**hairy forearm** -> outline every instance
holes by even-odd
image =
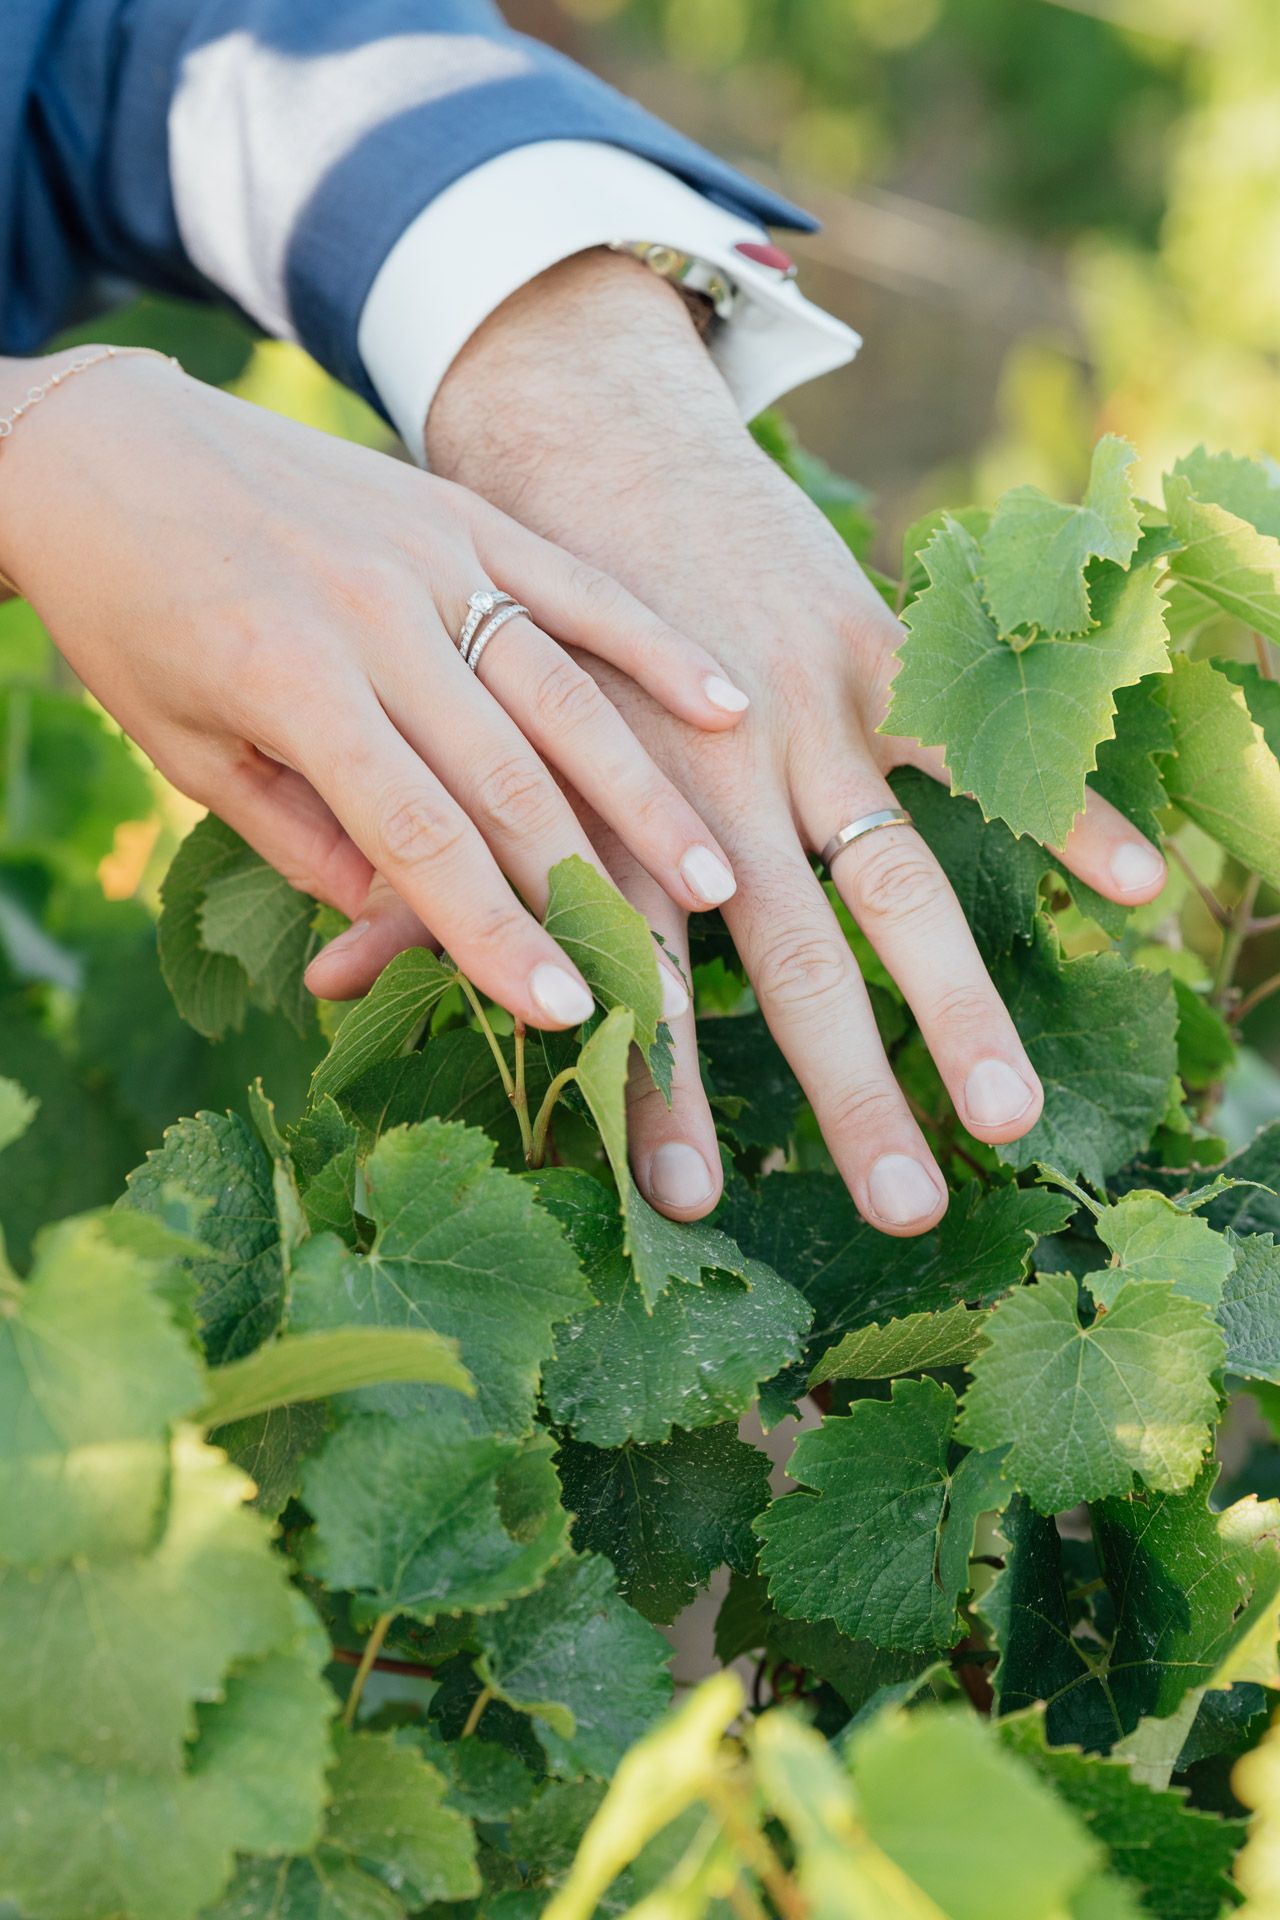
[[[705,348],[689,306],[679,292],[635,261],[597,249],[558,265],[513,295],[480,328],[457,359],[436,397],[427,426],[427,451],[432,469],[467,485],[572,546],[584,472],[596,477],[600,486],[627,492],[660,476],[663,502],[675,520],[685,487],[701,483],[708,458],[750,448],[735,403]]]

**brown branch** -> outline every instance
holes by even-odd
[[[407,1677],[433,1678],[436,1669],[425,1664],[391,1658],[375,1657],[369,1670]],[[359,1667],[363,1656],[359,1651],[334,1646],[330,1648],[330,1658],[333,1662]]]
[[[1280,972],[1271,976],[1249,992],[1243,999],[1235,1010],[1233,1018],[1238,1026],[1260,1005],[1280,989]]]

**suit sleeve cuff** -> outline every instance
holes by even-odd
[[[805,298],[796,284],[735,252],[739,243],[765,237],[750,219],[716,204],[660,166],[629,151],[590,140],[549,140],[508,150],[475,168],[444,189],[402,234],[374,279],[359,320],[358,347],[365,370],[406,445],[419,461],[424,460],[424,429],[431,402],[455,357],[480,325],[506,298],[545,270],[586,249],[616,241],[658,241],[721,267],[740,289],[733,313],[710,337],[709,347],[745,417],[751,417],[789,390],[854,358],[860,336]]]

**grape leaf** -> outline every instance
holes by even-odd
[[[947,520],[923,555],[932,584],[906,611],[907,637],[900,649],[891,708],[882,730],[945,748],[953,789],[973,794],[987,817],[999,816],[1015,831],[1050,845],[1063,846],[1084,803],[1086,777],[1094,768],[1099,744],[1112,735],[1116,689],[1168,668],[1167,637],[1156,579],[1150,567],[1127,574],[1105,564],[1096,571],[1090,590],[1095,626],[1071,639],[1045,634],[1019,650],[1005,642],[984,603],[979,547],[959,525]]]
[[[345,1016],[329,1051],[314,1072],[310,1089],[313,1102],[325,1094],[337,1095],[372,1068],[395,1057],[457,979],[456,972],[423,946],[402,950],[389,962],[364,998]]]
[[[446,1803],[447,1780],[412,1747],[385,1735],[361,1733],[342,1737],[332,1781],[332,1798],[321,1843],[304,1858],[282,1861],[245,1860],[225,1896],[206,1920],[403,1920],[425,1902],[462,1900],[480,1891],[475,1838],[469,1821]]]
[[[721,1112],[721,1133],[727,1132],[744,1148],[761,1150],[787,1144],[804,1103],[804,1094],[759,1011],[733,1017],[705,1020],[699,1026],[698,1043],[706,1065],[705,1083],[713,1106]]]
[[[563,1561],[536,1592],[477,1623],[482,1677],[501,1699],[532,1716],[552,1773],[571,1779],[582,1772],[607,1779],[630,1747],[661,1715],[670,1700],[669,1649],[662,1636],[618,1597],[612,1569],[605,1558],[591,1554]]]
[[[318,1399],[392,1381],[446,1385],[467,1394],[474,1391],[468,1375],[457,1361],[455,1345],[424,1329],[357,1327],[287,1335],[264,1344],[245,1358],[210,1371],[203,1416],[212,1424],[244,1419],[293,1402]]]
[[[1251,717],[1262,732],[1267,745],[1273,756],[1280,757],[1280,682],[1264,678],[1257,664],[1217,658],[1213,663],[1217,671],[1242,690]]]
[[[296,1644],[234,1667],[219,1701],[198,1707],[198,1735],[190,1751],[189,1777],[206,1820],[234,1838],[240,1850],[269,1853],[300,1852],[312,1847],[319,1835],[331,1752],[331,1724],[335,1701],[322,1671],[329,1658],[329,1641],[302,1600],[297,1602],[300,1625]]]
[[[282,1407],[216,1428],[209,1437],[255,1484],[253,1504],[259,1512],[277,1518],[299,1487],[303,1460],[317,1449],[332,1426],[330,1409],[325,1402],[308,1402]]]
[[[1090,597],[1086,589],[1086,568],[1090,559],[1104,559],[1127,568],[1138,546],[1142,524],[1127,470],[1137,458],[1134,448],[1114,435],[1104,435],[1093,449],[1090,477],[1082,506],[1070,506],[1052,500],[1034,485],[1014,487],[1002,496],[980,541],[981,567],[987,602],[999,632],[1006,636],[1024,628],[1051,634],[1081,634],[1091,623]]]
[[[1129,965],[1117,952],[1062,957],[1053,930],[1041,919],[1029,953],[1022,951],[993,968],[993,977],[1045,1089],[1044,1109],[1035,1126],[1023,1138],[996,1149],[1008,1163],[1021,1169],[1042,1161],[1097,1184],[1144,1147],[1165,1110],[1176,1065],[1176,1003],[1169,977]]]
[[[1129,1492],[1136,1474],[1154,1489],[1173,1491],[1190,1485],[1208,1445],[1218,1402],[1210,1375],[1222,1364],[1226,1343],[1203,1307],[1157,1282],[1125,1281],[1107,1312],[1083,1328],[1077,1313],[1077,1284],[1069,1274],[1045,1274],[998,1305],[986,1323],[987,1349],[971,1366],[972,1380],[958,1429],[961,1440],[981,1448],[1009,1447],[1006,1474],[1044,1512],[1058,1512],[1082,1500]]]
[[[888,1690],[911,1689],[933,1668],[935,1653],[892,1651],[842,1634],[832,1621],[803,1622],[781,1615],[769,1602],[766,1581],[758,1574],[744,1575],[734,1570],[716,1622],[715,1651],[722,1664],[729,1665],[748,1653],[764,1652],[826,1682],[854,1715]]]
[[[1059,1232],[1071,1217],[1075,1203],[1062,1192],[1006,1185],[986,1189],[976,1180],[955,1193],[941,1223],[927,1235],[892,1239],[862,1221],[842,1180],[828,1174],[797,1174],[769,1177],[753,1189],[741,1182],[730,1183],[719,1218],[746,1252],[784,1274],[806,1297],[815,1315],[804,1358],[811,1369],[845,1336],[889,1319],[937,1311],[967,1300],[985,1304],[1025,1278],[1038,1237]]]
[[[1014,1501],[1002,1527],[1010,1545],[1005,1567],[978,1605],[1002,1652],[993,1680],[1003,1713],[1045,1700],[1047,1737],[1056,1746],[1067,1742],[1102,1750],[1131,1734],[1145,1716],[1169,1717],[1191,1692],[1248,1677],[1250,1636],[1260,1628],[1268,1639],[1273,1668],[1277,1605],[1280,1594],[1279,1504],[1245,1499],[1217,1514],[1207,1504],[1218,1470],[1211,1461],[1188,1492],[1168,1494],[1144,1490],[1100,1503],[1091,1510],[1098,1565],[1108,1607],[1091,1630],[1079,1632],[1063,1560],[1064,1546],[1051,1521]]]
[[[418,1726],[396,1729],[398,1742],[412,1745],[447,1781],[447,1803],[470,1818],[492,1822],[509,1820],[512,1814],[531,1805],[536,1786],[528,1769],[510,1748],[476,1736],[450,1741],[441,1738],[434,1726]]]
[[[1033,1708],[1005,1718],[998,1724],[1002,1743],[1022,1758],[1059,1799],[1075,1810],[1094,1836],[1108,1848],[1113,1871],[1136,1884],[1145,1905],[1161,1920],[1217,1920],[1229,1895],[1230,1862],[1243,1834],[1242,1823],[1191,1807],[1184,1791],[1156,1791],[1136,1781],[1128,1765],[1048,1743],[1044,1712]]]
[[[543,1395],[552,1418],[595,1447],[619,1446],[628,1440],[663,1442],[674,1427],[699,1428],[739,1415],[749,1405],[759,1383],[798,1356],[808,1311],[802,1297],[762,1263],[746,1262],[742,1278],[711,1270],[698,1286],[673,1279],[649,1313],[622,1251],[617,1219],[603,1190],[586,1175],[565,1172],[542,1176],[538,1185],[550,1209],[563,1221],[579,1249],[595,1304],[574,1316],[557,1334],[556,1353],[544,1371]]]
[[[195,1733],[195,1702],[215,1696],[232,1662],[264,1654],[291,1640],[296,1629],[285,1563],[268,1551],[268,1527],[242,1504],[251,1486],[214,1451],[182,1437],[175,1445],[165,1531],[150,1553],[65,1563],[39,1572],[5,1567],[0,1573],[0,1741],[85,1765],[176,1774],[181,1768],[183,1742]]]
[[[141,1552],[152,1540],[168,1478],[170,1425],[199,1406],[204,1391],[195,1359],[154,1288],[148,1264],[113,1245],[103,1223],[90,1215],[38,1241],[35,1268],[25,1286],[0,1276],[0,1562],[33,1568],[84,1556]]]
[[[847,1334],[823,1355],[808,1377],[809,1387],[834,1379],[881,1379],[925,1369],[964,1365],[983,1349],[986,1314],[961,1306],[904,1316],[882,1324],[872,1323]]]
[[[166,1131],[163,1145],[129,1176],[128,1188],[117,1205],[166,1219],[175,1193],[204,1207],[195,1222],[195,1233],[208,1250],[207,1258],[189,1262],[197,1315],[207,1356],[213,1364],[235,1359],[251,1351],[279,1325],[282,1307],[284,1271],[271,1163],[252,1130],[239,1115],[204,1113],[179,1121]]]
[[[998,1460],[971,1453],[952,1471],[949,1462],[956,1402],[950,1388],[924,1380],[895,1382],[890,1401],[858,1401],[847,1418],[831,1418],[799,1437],[787,1471],[804,1489],[773,1504],[755,1523],[771,1600],[781,1613],[799,1619],[832,1619],[844,1634],[902,1650],[951,1646],[958,1636],[957,1605],[967,1587],[974,1524],[981,1511],[1001,1506],[1008,1496]]]
[[[462,1431],[459,1424],[427,1412],[400,1418],[379,1412],[349,1416],[302,1468],[302,1495],[317,1525],[304,1550],[307,1567],[328,1585],[365,1595],[378,1612],[403,1612],[428,1622],[438,1614],[489,1609],[534,1587],[568,1545],[568,1517],[560,1508],[550,1440],[541,1438],[525,1443]]]
[[[525,1160],[518,1122],[489,1045],[481,1034],[468,1028],[438,1034],[421,1050],[389,1059],[361,1074],[342,1090],[342,1106],[369,1145],[390,1129],[434,1117],[448,1121],[460,1121],[485,1131],[497,1144],[497,1162],[513,1171],[524,1170]],[[542,1049],[526,1045],[526,1091],[530,1111],[537,1113],[550,1081]]]
[[[249,980],[237,957],[209,950],[202,937],[201,912],[208,887],[223,874],[236,871],[246,843],[212,814],[199,822],[179,848],[160,887],[162,908],[158,925],[159,958],[163,976],[183,1019],[206,1038],[216,1040],[243,1027],[249,996]]]
[[[0,832],[8,846],[39,847],[64,867],[84,863],[91,871],[112,848],[119,823],[142,820],[153,814],[156,798],[145,762],[101,711],[90,705],[82,694],[33,688],[0,688],[0,732],[8,741],[6,777],[0,789]]]
[[[1227,1235],[1234,1257],[1234,1266],[1226,1282],[1216,1315],[1227,1345],[1226,1370],[1243,1379],[1267,1381],[1280,1386],[1280,1249],[1271,1236],[1258,1234],[1242,1237]]]
[[[238,859],[220,864],[217,872],[207,880],[198,910],[200,940],[209,953],[226,955],[238,962],[245,975],[251,1000],[268,1011],[280,1010],[299,1033],[305,1033],[313,1020],[314,1001],[303,984],[303,974],[317,943],[311,927],[317,903],[297,890],[243,842]]]
[[[1052,875],[1069,889],[1078,907],[1114,936],[1123,930],[1125,910],[1095,894],[1031,837],[1016,838],[1000,818],[985,819],[977,802],[953,793],[921,771],[908,768],[895,771],[890,782],[900,803],[911,813],[913,822],[943,868],[985,959],[991,963],[1033,936],[1040,904],[1041,883]],[[1162,804],[1165,793],[1152,769]]]
[[[1253,459],[1227,452],[1211,454],[1201,445],[1175,461],[1172,472],[1184,478],[1200,500],[1216,503],[1247,522],[1260,532],[1280,540],[1280,471],[1272,459]]]
[[[971,1713],[924,1708],[917,1712],[888,1714],[859,1730],[850,1747],[849,1760],[860,1815],[870,1835],[941,1907],[951,1920],[1059,1920],[1070,1892],[1105,1861],[1102,1850],[1084,1822]],[[989,1820],[992,1807],[1000,1808],[998,1854],[991,1847]]]
[[[1163,840],[1163,817],[1168,806],[1159,767],[1172,746],[1172,726],[1162,698],[1163,673],[1156,673],[1116,690],[1115,736],[1100,744],[1090,788],[1112,804],[1157,846]],[[1106,926],[1103,910],[1123,919],[1125,910],[1096,896],[1073,877],[1066,877],[1079,905]]]
[[[358,1326],[427,1328],[454,1341],[478,1391],[469,1415],[473,1425],[514,1433],[529,1429],[542,1361],[552,1350],[552,1326],[580,1310],[588,1295],[572,1248],[557,1223],[539,1206],[529,1183],[492,1167],[493,1143],[473,1128],[433,1119],[384,1134],[366,1164],[367,1207],[377,1231],[369,1256],[313,1265],[295,1275],[289,1328],[295,1332]],[[362,1390],[358,1405],[401,1409],[432,1404],[436,1388],[388,1387]]]
[[[647,1055],[655,1043],[662,1016],[662,993],[655,943],[642,915],[589,863],[574,854],[554,865],[548,877],[548,902],[543,925],[580,971],[605,1011],[625,1007],[634,1015],[636,1041]]]
[[[1248,710],[1242,692],[1209,662],[1178,656],[1161,691],[1174,729],[1172,750],[1162,763],[1162,775],[1169,798],[1202,829],[1245,864],[1280,885],[1280,767]],[[1280,636],[1280,587],[1277,592],[1277,632]]]
[[[611,1560],[623,1597],[649,1620],[669,1623],[722,1564],[744,1571],[753,1566],[757,1547],[750,1522],[768,1505],[770,1462],[766,1455],[741,1441],[731,1425],[689,1433],[676,1430],[665,1444],[602,1449],[565,1439],[557,1456],[565,1506],[576,1516],[572,1542],[579,1552],[596,1551]]]
[[[1186,1297],[1214,1307],[1221,1299],[1236,1258],[1232,1244],[1203,1218],[1153,1191],[1132,1190],[1113,1205],[1103,1206],[1096,1219],[1096,1232],[1113,1256],[1113,1266],[1104,1273],[1090,1274],[1087,1282],[1096,1300],[1109,1307],[1125,1279],[1162,1281]]]
[[[480,1891],[473,1834],[468,1820],[445,1804],[447,1780],[415,1751],[387,1736],[362,1733],[341,1738],[331,1785],[331,1797],[322,1845],[381,1877],[397,1895],[408,1894],[407,1906],[462,1899]]]
[[[1165,476],[1164,496],[1172,530],[1182,545],[1169,559],[1170,573],[1226,612],[1275,641],[1280,639],[1280,538],[1275,531],[1261,531],[1239,510],[1247,505],[1254,512],[1257,504],[1234,485],[1225,489],[1235,507],[1204,497],[1204,490],[1215,482],[1203,465],[1194,468],[1188,467]]]

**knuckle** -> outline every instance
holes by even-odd
[[[595,620],[605,620],[620,613],[625,598],[623,589],[610,576],[580,562],[575,568],[571,587],[588,618]]]
[[[590,722],[599,715],[603,697],[591,678],[566,656],[561,656],[544,674],[534,697],[539,720],[546,726],[560,732],[574,729]]]
[[[757,989],[761,996],[783,1012],[804,1007],[821,1000],[839,988],[848,979],[850,956],[842,940],[822,933],[804,935],[788,934],[767,943],[757,963]]]
[[[878,1142],[901,1117],[899,1096],[872,1081],[844,1088],[825,1107],[822,1116],[823,1130],[827,1136],[852,1140],[865,1139]]]
[[[510,906],[500,904],[479,908],[468,920],[466,935],[467,950],[472,953],[493,951],[509,960],[516,943],[524,937],[527,927],[525,918],[513,902]]]
[[[421,791],[391,795],[382,811],[380,838],[389,863],[401,869],[416,870],[445,861],[462,847],[468,833],[467,822],[462,815],[443,801]]]
[[[480,775],[477,790],[477,809],[487,825],[507,835],[536,835],[549,826],[557,810],[555,791],[541,768],[524,756],[515,753],[499,758]]]
[[[912,841],[878,835],[868,836],[869,842],[850,879],[855,914],[864,922],[898,922],[918,914],[931,905],[936,891],[935,874],[927,853]],[[873,842],[883,838],[887,843],[876,848]]]
[[[948,986],[938,996],[934,1009],[934,1015],[939,1025],[951,1030],[990,1033],[999,1018],[999,1008],[993,1004],[993,993],[971,986]]]

